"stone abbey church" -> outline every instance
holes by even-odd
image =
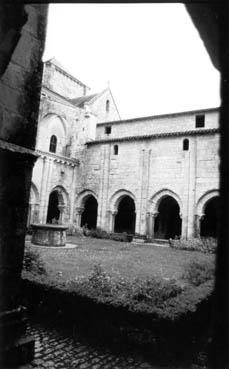
[[[73,76],[54,59],[44,62],[43,78],[36,148],[38,157],[33,170],[28,223],[63,223],[75,228],[86,226],[90,229],[98,227],[109,232],[125,232],[133,234],[144,235],[149,238],[166,239],[178,237],[188,238],[203,236],[216,237],[217,231],[219,189],[219,109],[215,108],[121,120],[115,101],[109,88],[97,94],[90,94],[88,87]]]

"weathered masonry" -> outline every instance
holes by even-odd
[[[37,143],[37,153],[39,157],[34,167],[30,201],[30,214],[28,222],[58,222],[79,228],[86,224],[90,228],[99,227],[110,232],[122,232],[135,233],[152,238],[164,238],[209,236],[216,237],[218,220],[219,175],[219,131],[218,127],[219,109],[216,108],[124,120],[121,120],[111,92],[109,88],[98,94],[87,95],[89,88],[67,72],[56,60],[52,60],[45,63]]]

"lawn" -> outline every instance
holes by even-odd
[[[47,286],[53,287],[90,298],[94,300],[118,306],[125,306],[130,310],[155,313],[161,317],[169,317],[173,319],[189,311],[195,311],[198,304],[209,297],[213,288],[214,266],[214,255],[193,251],[180,250],[168,247],[155,246],[144,244],[136,244],[80,236],[76,237],[68,237],[68,243],[75,244],[75,248],[53,248],[33,246],[27,240],[25,254],[30,256],[35,253],[35,267],[23,271],[22,278]],[[192,272],[192,280],[183,278],[184,272],[188,270],[188,265],[194,261],[201,264],[200,268],[194,264],[194,276]],[[41,273],[35,268],[38,264],[45,268],[46,273]]]
[[[208,261],[214,260],[215,255],[192,251],[177,250],[172,248],[153,246],[145,244],[136,245],[136,244],[86,237],[68,237],[68,242],[76,244],[76,248],[62,249],[31,246],[26,242],[26,249],[30,248],[38,253],[43,261],[49,278],[54,280],[58,279],[65,281],[90,274],[94,266],[99,264],[108,273],[114,278],[119,278],[120,275],[130,280],[136,277],[142,278],[156,276],[160,276],[164,278],[180,280],[187,264],[193,260]]]

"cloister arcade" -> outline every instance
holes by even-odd
[[[77,227],[87,226],[88,229],[94,229],[99,226],[109,232],[126,232],[132,234],[136,233],[137,200],[133,193],[127,190],[121,189],[115,192],[110,198],[108,203],[109,208],[106,212],[106,227],[101,227],[101,215],[99,216],[99,211],[101,214],[101,205],[95,192],[90,190],[84,190],[77,195],[74,203],[73,220],[70,222],[70,200],[67,191],[61,186],[56,186],[50,191],[47,208],[46,222],[64,224],[73,223]],[[167,239],[185,237],[182,233],[182,221],[183,205],[180,197],[174,192],[168,189],[163,189],[152,196],[148,203],[148,210],[145,215],[146,219],[146,237],[152,239]],[[211,190],[202,195],[195,206],[195,215],[193,221],[194,226],[193,237],[217,237],[218,222],[219,216],[219,194],[218,190]],[[39,193],[36,186],[32,184],[29,207],[28,224],[33,223],[39,223],[39,210],[40,206]]]

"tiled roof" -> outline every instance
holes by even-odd
[[[173,137],[188,136],[192,136],[212,134],[219,133],[219,128],[214,128],[210,129],[200,129],[183,131],[169,132],[158,133],[147,135],[131,136],[111,138],[109,139],[103,139],[91,141],[86,143],[89,146],[106,143],[121,142],[135,141],[146,140],[162,138]]]
[[[71,101],[71,103],[80,108],[83,108],[84,104],[87,103],[88,103],[98,95],[100,95],[95,93],[95,94],[84,96],[69,100]]]

